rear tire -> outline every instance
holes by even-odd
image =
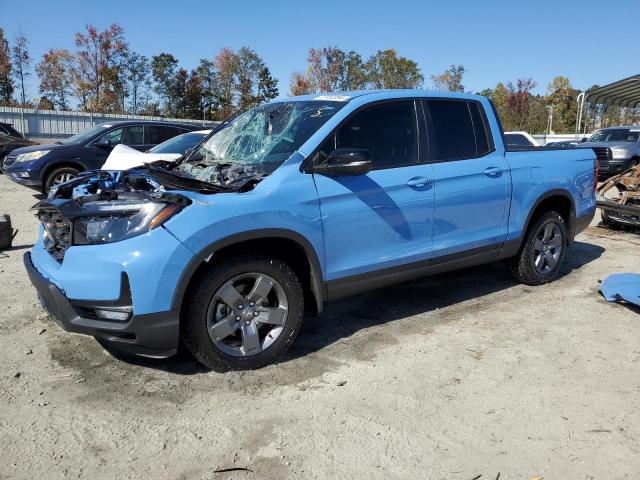
[[[524,243],[519,253],[515,258],[512,267],[512,272],[515,279],[528,285],[541,285],[555,280],[558,276],[565,259],[568,242],[568,235],[566,225],[561,215],[554,211],[549,211],[542,215],[528,230]]]
[[[181,323],[182,342],[195,358],[207,367],[218,371],[254,369],[276,362],[289,348],[301,328],[304,312],[304,294],[299,280],[293,270],[281,260],[264,255],[242,254],[225,260],[215,266],[198,279],[185,300],[184,316]]]
[[[62,167],[60,168],[54,168],[47,176],[43,186],[44,190],[44,193],[49,193],[49,192],[53,186],[70,180],[74,178],[79,174],[79,170],[75,168],[71,167]]]

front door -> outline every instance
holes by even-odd
[[[324,159],[336,148],[369,149],[374,169],[366,175],[335,177],[313,174],[319,197],[325,241],[325,265],[326,279],[330,281],[414,262],[428,261],[431,253],[431,239],[434,203],[432,166],[421,162],[421,141],[418,126],[422,124],[420,105],[412,100],[400,100],[366,106],[352,115],[322,146],[318,155]]]

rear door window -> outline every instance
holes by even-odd
[[[143,126],[128,126],[123,129],[122,139],[121,143],[131,146],[134,145],[142,145],[144,142],[144,135]]]
[[[370,152],[374,169],[379,169],[412,165],[418,163],[418,144],[415,109],[413,101],[400,101],[384,103],[365,108],[348,119],[321,149],[323,158],[328,156],[334,148],[344,148],[365,149]]]
[[[479,106],[476,102],[469,102],[461,100],[447,100],[433,99],[425,102],[425,111],[428,112],[429,146],[432,161],[447,161],[480,157],[490,152],[490,148],[487,127]]]
[[[149,137],[148,144],[156,145],[161,143],[180,134],[187,132],[176,127],[152,125],[148,127],[149,131]]]

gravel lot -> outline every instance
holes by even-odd
[[[40,308],[22,265],[22,255],[36,239],[36,221],[28,208],[37,201],[33,194],[0,176],[0,209],[10,214],[19,233],[13,250],[0,254],[0,478],[30,478],[311,479],[365,478],[496,479],[614,479],[640,478],[640,312],[604,301],[597,292],[598,280],[615,271],[640,271],[640,237],[634,233],[612,232],[594,225],[579,237],[569,254],[563,277],[553,284],[535,288],[514,284],[503,265],[489,265],[395,286],[329,305],[323,316],[308,319],[296,344],[284,362],[255,372],[210,373],[185,356],[161,361],[138,359],[107,351],[92,338],[63,332]]]

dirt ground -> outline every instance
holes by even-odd
[[[92,338],[63,332],[40,308],[22,265],[22,255],[36,239],[36,220],[28,208],[37,201],[33,194],[0,176],[0,209],[11,215],[18,233],[13,250],[0,254],[0,478],[71,478],[264,479],[413,478],[448,479],[636,479],[640,477],[640,312],[604,301],[598,293],[598,280],[613,272],[640,271],[639,234],[614,232],[593,225],[579,237],[569,253],[563,277],[553,284],[534,288],[514,283],[503,265],[489,265],[395,286],[329,305],[322,316],[308,319],[294,347],[283,362],[258,371],[220,374],[206,371],[186,356],[159,361],[140,359],[107,351]]]

